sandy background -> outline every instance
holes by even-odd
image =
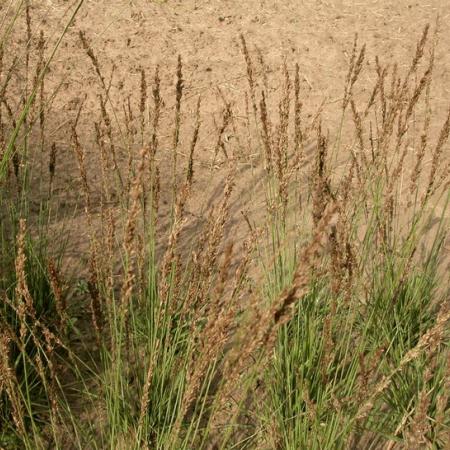
[[[197,205],[191,206],[192,217],[197,221],[207,211],[213,199],[220,193],[226,171],[222,154],[211,164],[215,141],[215,133],[222,116],[223,96],[232,103],[235,116],[244,123],[245,108],[244,95],[248,88],[245,62],[241,51],[240,34],[245,36],[250,53],[260,74],[262,70],[256,62],[261,54],[266,66],[270,93],[275,99],[281,89],[282,79],[277,72],[285,59],[291,72],[295,63],[299,64],[306,119],[312,120],[318,107],[322,104],[325,127],[333,134],[340,116],[340,103],[354,36],[358,33],[359,43],[367,43],[367,56],[364,69],[356,88],[356,94],[367,95],[375,82],[374,58],[377,54],[382,62],[397,61],[400,71],[404,71],[410,63],[417,41],[426,22],[434,25],[439,16],[440,38],[437,50],[432,99],[435,117],[432,128],[433,136],[442,123],[450,101],[450,41],[446,38],[450,31],[450,1],[430,0],[426,2],[373,0],[235,1],[214,1],[86,0],[64,40],[53,62],[46,83],[47,95],[58,88],[46,126],[48,146],[53,141],[58,149],[55,193],[59,198],[65,229],[75,231],[67,254],[76,261],[80,250],[86,246],[86,236],[81,232],[83,216],[79,193],[80,181],[67,132],[80,106],[84,101],[78,129],[86,154],[90,179],[94,187],[99,181],[99,168],[94,145],[94,122],[100,121],[99,100],[102,88],[79,38],[80,30],[84,32],[98,58],[105,79],[111,79],[111,103],[120,118],[123,105],[128,97],[135,111],[138,107],[141,70],[145,70],[150,96],[151,82],[156,64],[160,65],[164,102],[163,123],[170,124],[173,117],[175,72],[178,54],[182,57],[185,83],[181,133],[180,158],[185,157],[194,124],[194,111],[198,95],[202,98],[201,127],[196,166]],[[33,39],[37,40],[40,29],[45,30],[48,51],[70,16],[74,3],[61,0],[31,1]],[[243,161],[237,191],[242,193],[235,200],[232,216],[238,221],[242,210],[250,200],[254,209],[262,205],[263,197],[249,193],[257,189],[257,175]],[[170,159],[171,128],[163,129],[159,156],[163,168],[166,159]],[[14,37],[18,52],[25,41],[23,19]],[[248,148],[229,131],[226,136],[231,146]],[[114,126],[119,149],[125,146],[121,140],[119,128]]]

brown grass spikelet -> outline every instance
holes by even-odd
[[[53,143],[51,147],[49,158],[48,168],[50,177],[49,184],[49,192],[51,193],[52,188],[56,170],[56,155],[57,157],[56,143]]]
[[[418,84],[415,88],[413,93],[409,100],[406,112],[403,120],[402,135],[406,132],[408,128],[408,124],[407,123],[412,114],[417,103],[423,92],[426,91],[426,87],[430,84],[432,76],[433,67],[432,65],[434,61],[432,57],[430,60],[430,64],[426,71],[420,79]]]
[[[249,159],[252,154],[252,133],[250,120],[249,99],[248,93],[246,90],[244,93],[245,117],[244,122],[245,120],[246,138],[247,156]]]
[[[131,188],[131,184],[134,167],[133,166],[133,161],[134,157],[132,149],[135,141],[135,137],[134,139],[136,129],[132,124],[133,119],[131,118],[130,114],[124,102],[123,106],[124,118],[125,122],[126,136],[127,144],[126,142],[127,154],[127,170],[126,191],[128,195]],[[127,106],[131,109],[130,100],[130,95],[127,100]]]
[[[194,172],[193,166],[194,164],[194,152],[198,141],[201,122],[200,119],[200,113],[201,99],[200,95],[197,102],[196,113],[196,121],[194,130],[190,146],[190,150],[189,155],[187,173],[186,177],[188,183],[191,184],[193,180]]]
[[[438,168],[441,163],[441,158],[443,153],[444,147],[448,140],[450,132],[450,108],[449,108],[445,122],[440,132],[439,138],[432,154],[431,167],[428,179],[426,190],[422,200],[422,204],[426,203],[426,202],[430,196],[439,186],[435,186],[436,180],[436,176]]]
[[[263,54],[262,50],[257,46],[255,44],[255,50],[256,48],[258,62],[260,66],[262,74],[263,82],[264,89],[268,96],[269,92],[269,86],[267,74],[270,72],[270,68],[266,63]]]
[[[131,104],[131,95],[128,95],[126,101],[123,102],[122,107],[125,124],[127,143],[127,148],[129,160],[128,162],[129,174],[131,170],[130,167],[133,157],[131,149],[135,141],[135,136],[137,132],[136,128],[133,123],[134,121],[134,117],[133,110]],[[145,116],[142,114],[140,114],[141,130],[141,145],[143,145],[143,137],[145,121]],[[141,104],[139,104],[139,109],[141,108]]]
[[[100,64],[92,48],[92,47],[87,38],[84,31],[80,30],[79,32],[79,36],[83,47],[91,61],[102,86],[107,93],[107,89],[108,90],[106,85],[105,80],[100,68]]]
[[[17,182],[19,182],[20,160],[20,158],[17,147],[14,142],[12,146],[12,151],[11,162],[13,167],[13,171]],[[16,128],[17,124],[15,116],[9,103],[5,97],[0,97],[1,100],[6,109],[13,128]],[[6,153],[6,148],[5,151]]]
[[[142,392],[139,417],[137,431],[138,439],[140,439],[139,434],[143,426],[147,412],[149,403],[149,395],[153,377],[156,361],[156,356],[158,353],[161,341],[157,339],[156,345],[149,360],[143,389]]]
[[[17,431],[24,436],[26,432],[25,428],[23,407],[20,398],[20,394],[17,389],[18,381],[10,362],[10,345],[11,339],[9,335],[5,332],[2,323],[2,330],[0,333],[0,394],[5,392],[11,403],[12,407],[12,418]]]
[[[154,215],[154,219],[155,223],[156,224],[158,217],[159,204],[160,200],[161,187],[160,170],[158,166],[157,165],[154,169],[154,173],[152,185],[152,203]]]
[[[5,125],[3,121],[3,112],[0,103],[0,158],[3,159],[4,153],[6,151],[5,146]],[[2,46],[0,49],[0,79],[4,78],[3,77],[3,72],[4,54],[4,50]]]
[[[166,302],[169,291],[169,276],[173,269],[174,269],[177,258],[176,252],[181,232],[185,223],[184,210],[186,202],[191,192],[190,184],[186,181],[178,193],[178,197],[174,207],[173,220],[168,240],[167,247],[162,258],[160,268],[159,296]],[[176,304],[170,306],[175,309]]]
[[[26,29],[25,52],[25,69],[26,83],[25,90],[26,88],[26,93],[25,97],[29,94],[28,93],[28,83],[30,60],[31,49],[32,43],[32,31],[31,20],[30,5],[30,1],[25,1],[25,11]],[[25,122],[28,121],[26,117]],[[24,103],[25,99],[24,97]]]
[[[183,75],[182,70],[182,62],[181,57],[182,56],[178,55],[177,64],[176,78],[177,78],[175,89],[175,94],[176,98],[175,107],[174,130],[173,139],[173,168],[172,166],[173,174],[172,172],[173,180],[173,198],[175,199],[177,187],[177,161],[178,147],[180,136],[181,114],[181,105],[183,93],[184,85]]]
[[[108,203],[111,201],[113,189],[111,185],[112,182],[109,173],[112,167],[111,161],[105,145],[104,133],[100,123],[96,122],[94,123],[95,135],[95,139],[96,145],[99,155],[100,161],[101,179],[101,183],[102,193],[101,198],[103,203]]]
[[[178,145],[179,139],[179,131],[181,116],[180,117],[181,107],[181,102],[183,94],[184,84],[182,69],[183,67],[182,62],[181,55],[178,55],[177,62],[176,78],[177,78],[175,89],[176,98],[175,111],[175,121],[174,140],[173,144],[175,149]]]
[[[17,278],[16,293],[16,302],[18,302],[17,310],[20,322],[20,336],[22,344],[24,343],[27,331],[27,316],[34,320],[36,316],[33,300],[29,291],[26,279],[26,271],[25,267],[26,261],[26,255],[25,253],[26,245],[25,241],[26,237],[26,221],[22,218],[19,222],[19,231],[17,237],[17,251],[15,263],[15,269]]]
[[[429,131],[431,119],[430,100],[430,95],[431,77],[429,77],[428,82],[426,87],[425,102],[425,115],[423,127],[422,132],[420,136],[420,144],[416,150],[414,167],[411,174],[410,179],[409,194],[412,196],[418,189],[418,181],[423,170],[423,162],[426,152],[428,145],[429,135]],[[412,203],[410,200],[410,205]]]
[[[226,159],[228,160],[229,156],[226,150],[225,145],[225,141],[224,137],[225,133],[229,126],[232,122],[232,111],[231,104],[227,102],[223,110],[222,115],[222,122],[218,130],[216,143],[215,146],[212,164],[214,167],[219,150],[223,150],[222,151]]]
[[[300,98],[300,77],[299,66],[297,62],[295,66],[294,91],[294,156],[294,166],[297,170],[302,162],[303,154],[303,138],[304,138],[302,130],[302,118],[301,114],[302,112],[303,104]]]
[[[420,138],[420,144],[416,152],[414,169],[411,174],[409,192],[411,196],[418,191],[418,181],[423,170],[423,162],[428,146],[429,134],[431,118],[431,103],[430,99],[431,95],[431,86],[432,82],[435,58],[435,54],[439,29],[437,22],[429,61],[429,75],[426,80],[425,95],[425,107],[423,129]],[[413,201],[410,198],[409,205],[410,207]]]
[[[92,325],[93,325],[98,345],[100,346],[103,326],[103,314],[101,302],[101,298],[98,286],[101,281],[99,274],[99,252],[97,240],[92,240],[89,259],[89,271],[90,275],[88,283],[88,287],[90,300],[90,308]]]
[[[233,255],[233,242],[226,245],[223,257],[223,261],[221,265],[216,286],[215,286],[213,306],[216,310],[214,313],[210,307],[209,310],[213,316],[217,316],[222,308],[223,306],[223,297],[226,285],[227,280],[229,277],[230,266],[231,266]]]
[[[41,76],[43,71],[45,67],[44,52],[45,48],[45,44],[44,31],[40,30],[39,40],[37,44],[38,62],[36,66],[36,71],[35,78],[33,81],[33,86],[36,86],[38,82],[39,82],[39,117],[40,141],[41,151],[45,150],[44,149],[45,137],[45,123],[46,119],[45,110],[45,76]],[[39,80],[39,76],[40,78],[40,83]]]
[[[351,89],[356,82],[359,76],[362,69],[363,63],[365,58],[366,46],[364,43],[360,50],[359,54],[354,67],[350,83]]]
[[[3,77],[3,73],[4,59],[4,50],[3,45],[0,49],[0,76]]]
[[[255,89],[254,70],[253,63],[249,53],[245,38],[243,34],[241,34],[240,39],[242,47],[242,50],[246,64],[247,74],[247,78],[250,90],[250,96],[252,104],[255,120],[256,123],[257,112],[256,97]]]
[[[112,159],[113,164],[113,168],[117,177],[122,192],[124,192],[124,187],[123,178],[119,166],[118,162],[117,157],[116,147],[114,143],[112,126],[110,117],[106,108],[106,100],[104,100],[102,95],[99,95],[99,102],[102,118],[106,129],[106,133],[108,137],[110,152]]]
[[[319,223],[323,215],[330,197],[331,192],[330,191],[327,169],[328,139],[322,134],[321,124],[319,124],[317,132],[317,152],[314,170],[312,176],[312,211],[313,221],[316,226]]]
[[[145,71],[142,67],[140,70],[141,77],[140,88],[140,101],[139,106],[141,126],[141,145],[145,144],[144,143],[145,118],[145,114],[147,102],[147,88],[146,75]]]
[[[217,259],[220,243],[223,237],[224,229],[225,224],[229,216],[230,203],[235,184],[236,170],[236,164],[233,164],[228,173],[225,181],[221,203],[217,206],[216,210],[210,217],[210,225],[207,234],[207,246],[203,262],[202,272],[204,273],[205,277],[210,276]]]
[[[343,276],[343,272],[342,270],[344,254],[342,247],[341,238],[338,227],[340,220],[339,216],[338,224],[331,227],[329,238],[330,263],[331,288],[334,295],[338,295],[342,286]]]
[[[76,121],[72,128],[71,140],[72,142],[72,148],[76,156],[81,177],[82,184],[82,188],[85,198],[85,209],[88,219],[91,220],[92,206],[91,196],[91,192],[88,180],[87,170],[85,158],[85,152],[82,147],[79,138],[76,128]]]
[[[260,117],[262,129],[261,131],[263,144],[265,149],[265,168],[269,175],[272,171],[273,161],[273,155],[271,137],[271,125],[269,122],[265,93],[263,91],[262,94],[260,104]]]
[[[435,427],[436,435],[440,438],[442,437],[442,442],[448,441],[448,437],[450,437],[450,434],[448,428],[445,424],[446,418],[448,414],[448,402],[450,398],[450,354],[447,350],[446,355],[446,365],[444,375],[444,380],[442,388],[442,392],[437,399],[436,406],[435,423]]]
[[[5,104],[6,96],[10,82],[13,77],[14,72],[19,59],[19,56],[15,56],[4,77],[3,85],[2,86],[0,92],[0,97],[1,101]]]
[[[419,63],[423,56],[426,43],[427,43],[428,35],[430,27],[429,23],[425,25],[425,26],[422,32],[422,35],[416,46],[416,51],[410,67],[405,82],[405,84],[410,75],[415,72],[417,68]]]
[[[362,69],[365,56],[366,47],[365,43],[361,48],[357,57],[358,41],[358,36],[359,35],[355,34],[354,42],[349,65],[349,69],[346,77],[344,94],[343,98],[342,109],[345,110],[352,96],[353,88],[359,76]]]
[[[425,369],[423,381],[423,387],[419,393],[415,413],[406,436],[406,440],[410,448],[430,448],[430,442],[427,437],[427,435],[431,429],[431,425],[427,415],[431,400],[430,397],[430,392],[428,392],[427,385],[433,374],[434,367],[430,366]]]
[[[398,68],[398,62],[394,62],[391,72],[391,79],[389,92],[386,95],[392,106],[395,100],[399,97],[400,97],[400,92],[401,78],[398,74],[399,69]]]
[[[279,123],[276,132],[276,141],[275,152],[278,182],[278,190],[279,198],[282,208],[282,217],[285,219],[288,200],[288,194],[287,190],[288,186],[287,174],[288,158],[289,134],[288,130],[289,124],[290,102],[291,81],[286,61],[284,61],[283,68],[283,76],[284,80],[282,98],[279,104]]]
[[[45,326],[42,331],[44,336],[45,346],[45,359],[47,368],[48,376],[49,381],[47,389],[48,397],[50,402],[51,420],[55,425],[57,419],[57,415],[59,410],[57,392],[57,384],[58,382],[57,377],[56,366],[54,362],[55,357],[54,353],[55,347],[55,343],[53,339],[53,335]]]
[[[66,300],[63,294],[62,286],[59,272],[57,268],[53,259],[50,259],[48,263],[48,267],[50,282],[54,297],[55,301],[56,309],[59,316],[59,329],[64,335],[64,330],[68,319],[67,314],[67,305]]]
[[[352,49],[349,62],[349,66],[345,81],[345,91],[343,101],[343,107],[346,103],[346,99],[350,85],[356,59],[357,48],[358,44],[358,36],[356,33],[354,36]]]
[[[383,346],[380,346],[371,356],[361,353],[358,358],[359,364],[359,370],[357,382],[357,386],[355,398],[358,405],[368,396],[369,389],[377,374],[376,370],[385,350]]]
[[[399,109],[401,110],[407,95],[411,76],[416,72],[419,64],[423,57],[426,43],[430,26],[427,24],[424,28],[422,35],[416,46],[416,51],[408,71],[404,78],[402,83],[400,78],[396,79],[397,69],[397,65],[394,65],[394,69],[392,73],[391,97],[394,101],[393,107],[391,109],[391,124]],[[423,85],[419,84],[416,89],[416,95],[412,95],[411,100],[413,104],[417,101],[418,95],[423,89]],[[430,58],[430,64],[427,71],[422,79],[425,82],[428,76],[431,76],[432,66],[434,62],[434,58]]]
[[[358,151],[356,155],[352,150],[352,155],[355,160],[355,164],[356,172],[361,186],[362,182],[361,166],[366,170],[370,168],[366,157],[365,150],[363,128],[361,116],[357,110],[356,105],[353,99],[350,101],[353,119],[353,122],[355,126],[355,133],[357,138],[358,144]]]
[[[105,253],[106,257],[106,261],[110,264],[105,264],[106,271],[106,291],[107,301],[113,298],[114,281],[113,268],[111,262],[113,260],[115,247],[116,229],[116,224],[114,216],[112,210],[108,209],[106,213],[106,218],[107,224],[106,223],[105,242],[104,240],[106,252]],[[108,314],[111,313],[112,306],[107,303],[108,309]],[[110,319],[110,324],[111,322],[111,316]]]
[[[140,161],[130,193],[129,209],[126,222],[124,241],[123,245],[126,258],[126,272],[121,290],[121,296],[120,313],[122,318],[125,318],[127,314],[129,303],[131,299],[133,287],[133,283],[135,276],[134,271],[133,260],[135,253],[134,243],[140,202],[139,200],[142,192],[142,183],[146,165],[146,161],[149,151],[149,147],[142,147],[140,154]]]
[[[384,80],[387,74],[387,68],[381,68],[378,56],[375,57],[375,62],[377,74],[377,80],[374,86],[366,107],[363,114],[364,117],[367,117],[376,101],[378,94],[380,93],[379,97],[380,95],[382,106],[382,118],[384,119],[385,115],[386,105],[386,100],[384,96],[384,84]],[[381,93],[382,88],[383,89],[383,93]]]
[[[161,96],[161,81],[159,73],[159,66],[157,65],[155,69],[154,80],[152,89],[153,103],[153,118],[152,125],[151,150],[151,160],[153,160],[156,154],[158,146],[158,131],[162,105],[163,103]]]
[[[239,292],[242,287],[249,269],[249,267],[252,261],[252,255],[256,247],[257,243],[258,236],[258,232],[250,230],[250,236],[246,239],[244,241],[242,245],[242,251],[243,255],[237,268],[234,275],[234,284],[233,289],[231,294],[231,298],[234,298]]]

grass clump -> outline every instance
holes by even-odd
[[[163,68],[156,67],[151,82],[142,67],[135,97],[121,99],[86,33],[79,33],[80,44],[98,82],[98,109],[90,112],[93,139],[87,139],[83,125],[84,102],[80,102],[66,133],[78,171],[73,178],[86,248],[79,251],[84,267],[75,280],[64,278],[65,244],[58,247],[52,239],[57,186],[56,144],[48,141],[45,79],[50,60],[44,60],[41,34],[35,81],[26,85],[21,107],[11,108],[8,74],[2,73],[1,125],[2,135],[2,229],[0,364],[0,445],[30,448],[155,448],[159,449],[306,448],[445,448],[449,428],[448,359],[449,284],[441,268],[447,223],[448,175],[444,149],[448,147],[449,117],[445,118],[437,137],[430,132],[435,43],[426,26],[404,75],[376,59],[376,82],[365,99],[357,89],[367,52],[355,39],[343,91],[338,130],[327,131],[319,110],[310,123],[305,119],[299,65],[282,64],[279,98],[269,91],[266,71],[259,84],[259,66],[266,67],[260,52],[257,65],[244,36],[241,40],[248,82],[243,121],[223,92],[218,92],[224,105],[214,136],[205,129],[201,98],[192,105],[186,95],[182,58],[178,58],[171,104],[165,89]],[[206,210],[196,214],[196,200],[217,180]],[[211,145],[211,160],[198,151],[205,138]],[[38,141],[45,163],[32,157]],[[25,2],[25,23],[30,37],[30,10]],[[235,144],[226,137],[229,128],[238,136]],[[194,120],[184,124],[189,106]],[[251,205],[239,203],[248,193]],[[26,71],[31,71],[28,45]],[[40,188],[32,192],[33,182],[38,179]]]

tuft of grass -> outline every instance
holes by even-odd
[[[2,132],[0,178],[1,219],[0,340],[0,446],[32,448],[280,449],[395,448],[445,447],[449,429],[448,362],[449,285],[440,265],[447,226],[448,174],[443,162],[450,129],[447,116],[434,143],[430,132],[433,70],[436,35],[430,44],[430,27],[425,27],[405,74],[376,58],[376,81],[367,99],[357,92],[368,51],[355,39],[343,91],[338,129],[327,131],[319,110],[310,123],[305,120],[298,65],[285,60],[279,74],[280,96],[268,92],[268,75],[261,51],[256,65],[251,46],[240,36],[249,89],[244,99],[246,118],[240,121],[234,105],[220,92],[224,107],[215,135],[209,136],[203,129],[202,99],[196,100],[192,122],[183,127],[188,109],[182,60],[178,58],[172,102],[165,99],[163,70],[156,66],[152,82],[141,68],[136,95],[122,100],[114,89],[114,73],[108,76],[86,33],[80,32],[80,44],[98,79],[98,111],[91,111],[94,142],[86,138],[80,125],[85,106],[82,102],[66,134],[80,172],[74,176],[83,208],[80,218],[88,245],[80,259],[85,267],[77,284],[64,274],[64,243],[59,248],[52,230],[58,183],[57,150],[47,133],[50,111],[44,78],[67,27],[46,60],[43,33],[36,44],[37,63],[33,73],[31,13],[28,2],[20,2],[11,22],[24,18],[26,26],[24,97],[11,99],[12,69],[4,71],[5,52],[1,52],[0,128]],[[234,236],[235,210],[243,193],[240,165],[253,168],[257,211],[241,212],[248,233],[240,243]],[[193,211],[199,188],[200,159],[218,189],[203,218],[196,220]],[[203,138],[211,142],[211,161],[207,163],[196,149]],[[47,174],[32,156],[36,147],[47,156]],[[445,205],[435,224],[429,214],[437,203]],[[14,26],[6,26],[0,49],[6,48]],[[236,146],[224,136],[230,128],[238,137]],[[83,1],[76,4],[69,26]],[[82,305],[74,311],[68,301]],[[258,66],[264,69],[260,84]]]

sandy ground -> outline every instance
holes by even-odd
[[[79,31],[84,31],[98,57],[103,75],[108,81],[113,70],[111,96],[120,114],[123,101],[130,96],[134,105],[138,104],[141,70],[146,71],[149,87],[156,64],[160,64],[166,119],[170,122],[174,100],[173,89],[177,56],[182,55],[185,84],[181,141],[185,148],[190,138],[194,121],[194,107],[198,96],[202,97],[202,126],[199,143],[199,155],[196,171],[200,195],[197,215],[205,211],[219,188],[208,189],[223,178],[223,171],[214,172],[209,166],[214,146],[213,135],[220,121],[223,102],[217,88],[232,103],[237,117],[245,112],[243,98],[248,86],[239,35],[244,34],[251,54],[255,61],[262,55],[268,68],[275,73],[286,58],[291,71],[295,62],[299,62],[307,116],[312,120],[315,110],[324,103],[323,119],[332,134],[339,119],[339,107],[354,35],[358,32],[359,42],[367,44],[367,62],[357,89],[363,93],[375,83],[374,58],[378,54],[382,61],[397,60],[402,71],[408,65],[424,25],[440,19],[441,37],[436,56],[433,95],[434,112],[439,119],[435,125],[440,126],[450,100],[450,42],[446,38],[450,31],[450,1],[430,0],[426,2],[377,0],[310,0],[294,1],[240,0],[214,1],[86,0],[55,58],[46,84],[48,93],[59,86],[59,92],[53,103],[53,112],[47,124],[48,143],[55,141],[58,149],[58,177],[62,206],[71,207],[79,201],[74,157],[67,138],[68,126],[74,119],[80,103],[84,101],[79,127],[81,138],[86,150],[90,178],[96,182],[99,171],[93,148],[94,144],[93,122],[99,120],[98,96],[103,90],[80,42]],[[34,39],[43,28],[50,43],[64,27],[74,3],[61,0],[39,0],[31,2]],[[248,169],[239,180],[241,192],[257,185]],[[75,258],[85,239],[81,233],[67,251]],[[269,73],[270,91],[275,94],[280,90],[281,78]],[[69,229],[79,229],[81,208],[79,214],[66,217]],[[169,145],[162,140],[161,159],[170,158]],[[242,196],[232,212],[237,217],[243,207]],[[226,137],[231,140],[235,137],[230,131]]]
[[[161,64],[165,72],[174,73],[178,53],[183,57],[187,96],[199,94],[206,96],[218,86],[241,95],[245,81],[245,67],[240,49],[239,34],[244,33],[251,50],[256,47],[260,49],[269,68],[277,68],[285,57],[291,63],[298,62],[311,96],[332,101],[341,97],[343,80],[346,73],[354,34],[358,33],[360,42],[368,44],[368,65],[373,64],[374,55],[379,55],[382,61],[397,60],[400,65],[409,63],[417,39],[426,23],[434,23],[439,14],[441,25],[441,40],[438,49],[435,94],[437,101],[435,105],[446,109],[449,96],[449,77],[450,45],[445,38],[450,28],[450,3],[439,0],[432,0],[427,2],[370,0],[360,1],[255,1],[179,1],[153,2],[148,0],[122,1],[86,0],[57,58],[56,72],[67,80],[65,102],[70,103],[78,93],[94,93],[99,90],[93,72],[87,73],[87,60],[80,46],[78,31],[83,30],[90,39],[106,73],[115,65],[117,69],[116,84],[124,83],[126,90],[133,80],[138,85],[140,67],[151,73],[156,64]],[[34,2],[35,19],[51,29],[58,29],[58,23],[67,9],[68,1],[47,0]],[[366,71],[360,84],[372,86],[374,72]],[[214,110],[215,105],[209,97],[206,103]]]

